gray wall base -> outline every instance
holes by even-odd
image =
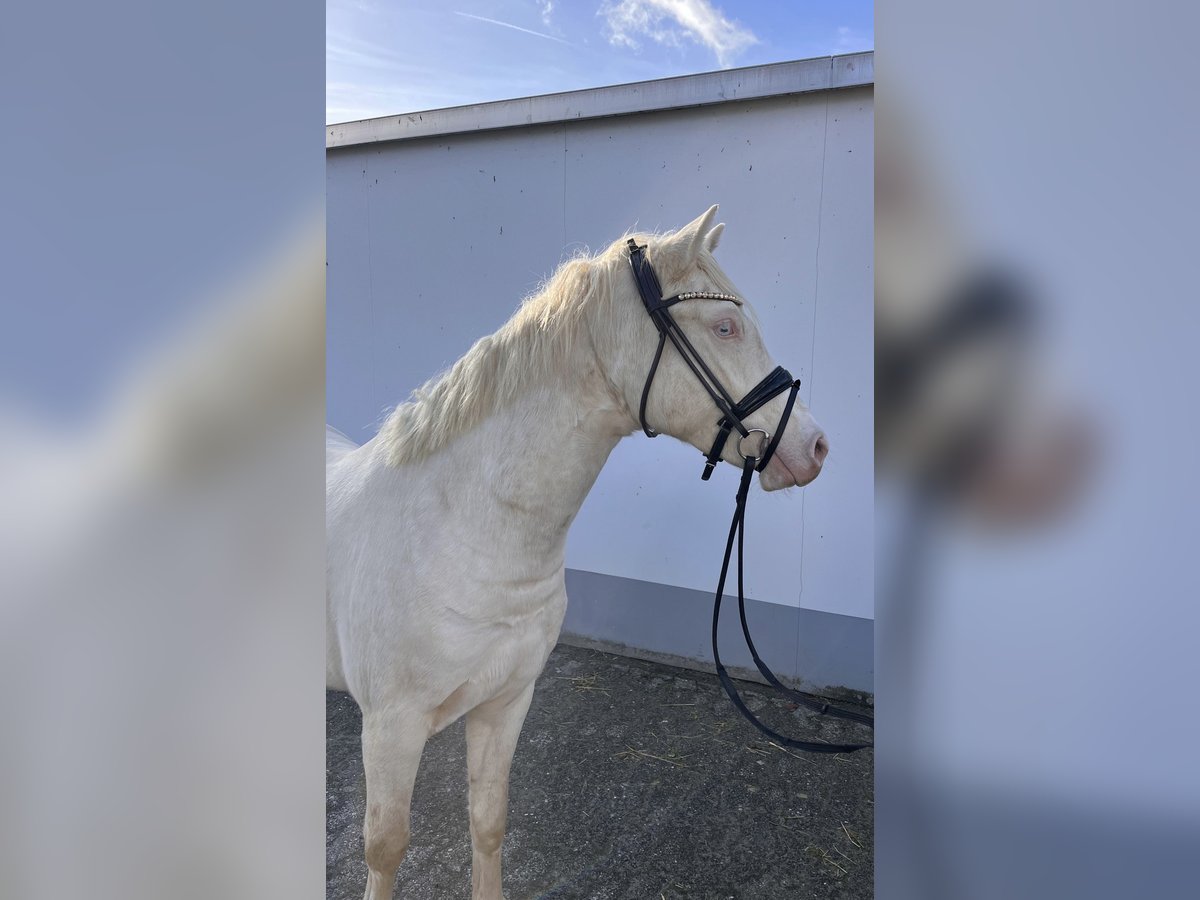
[[[567,568],[566,583],[568,602],[562,637],[563,642],[710,672],[713,664],[710,642],[712,597],[709,592]],[[857,699],[873,693],[873,620],[747,599],[747,617],[759,654],[782,680],[800,689],[833,696],[845,693]],[[739,628],[736,597],[727,595],[722,607],[720,642],[722,659],[732,675],[761,682]]]

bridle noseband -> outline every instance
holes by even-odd
[[[738,599],[742,631],[756,666],[766,681],[793,701],[818,712],[873,727],[873,719],[861,713],[840,709],[785,686],[760,657],[751,637],[746,616],[743,577],[744,513],[753,472],[763,470],[772,458],[790,418],[801,382],[781,367],[777,367],[738,401],[734,401],[678,325],[669,309],[678,302],[694,299],[712,299],[742,304],[735,295],[705,291],[685,292],[663,299],[661,286],[645,255],[647,248],[631,238],[627,241],[631,269],[644,305],[660,336],[641,396],[638,413],[640,425],[648,438],[659,436],[646,423],[646,409],[652,384],[668,338],[722,414],[715,441],[707,454],[702,479],[708,481],[733,431],[739,434],[736,450],[744,465],[714,602],[712,629],[712,648],[717,675],[730,700],[749,721],[772,740],[787,747],[819,753],[851,752],[874,746],[870,744],[833,744],[794,740],[771,729],[748,708],[720,660],[718,645],[718,626],[726,578],[735,541],[738,549]],[[748,428],[744,420],[784,391],[791,391],[773,436],[762,428]],[[743,443],[759,435],[757,453],[747,453]]]

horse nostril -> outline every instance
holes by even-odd
[[[818,466],[823,464],[829,452],[829,446],[825,435],[821,434],[817,438],[813,446],[812,454],[814,459]]]

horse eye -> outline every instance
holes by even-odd
[[[726,319],[718,322],[714,329],[717,335],[723,337],[730,337],[735,333],[735,329],[731,320]]]

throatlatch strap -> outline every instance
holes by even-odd
[[[639,405],[639,421],[643,431],[647,437],[657,437],[658,433],[649,428],[646,422],[646,411],[651,385],[662,355],[667,337],[665,332],[660,332],[657,348],[645,382]]]
[[[820,713],[856,722],[873,728],[873,719],[867,715],[834,707],[806,696],[783,685],[759,656],[750,636],[745,614],[743,575],[743,531],[746,501],[757,462],[756,457],[747,457],[744,463],[733,517],[714,601],[712,632],[712,646],[717,675],[729,699],[748,721],[768,737],[783,746],[804,751],[822,753],[848,753],[873,747],[873,743],[851,744],[832,744],[797,740],[783,736],[762,722],[746,705],[720,659],[718,641],[718,630],[722,599],[735,540],[738,546],[738,597],[742,629],[756,666],[771,685],[794,701]]]

